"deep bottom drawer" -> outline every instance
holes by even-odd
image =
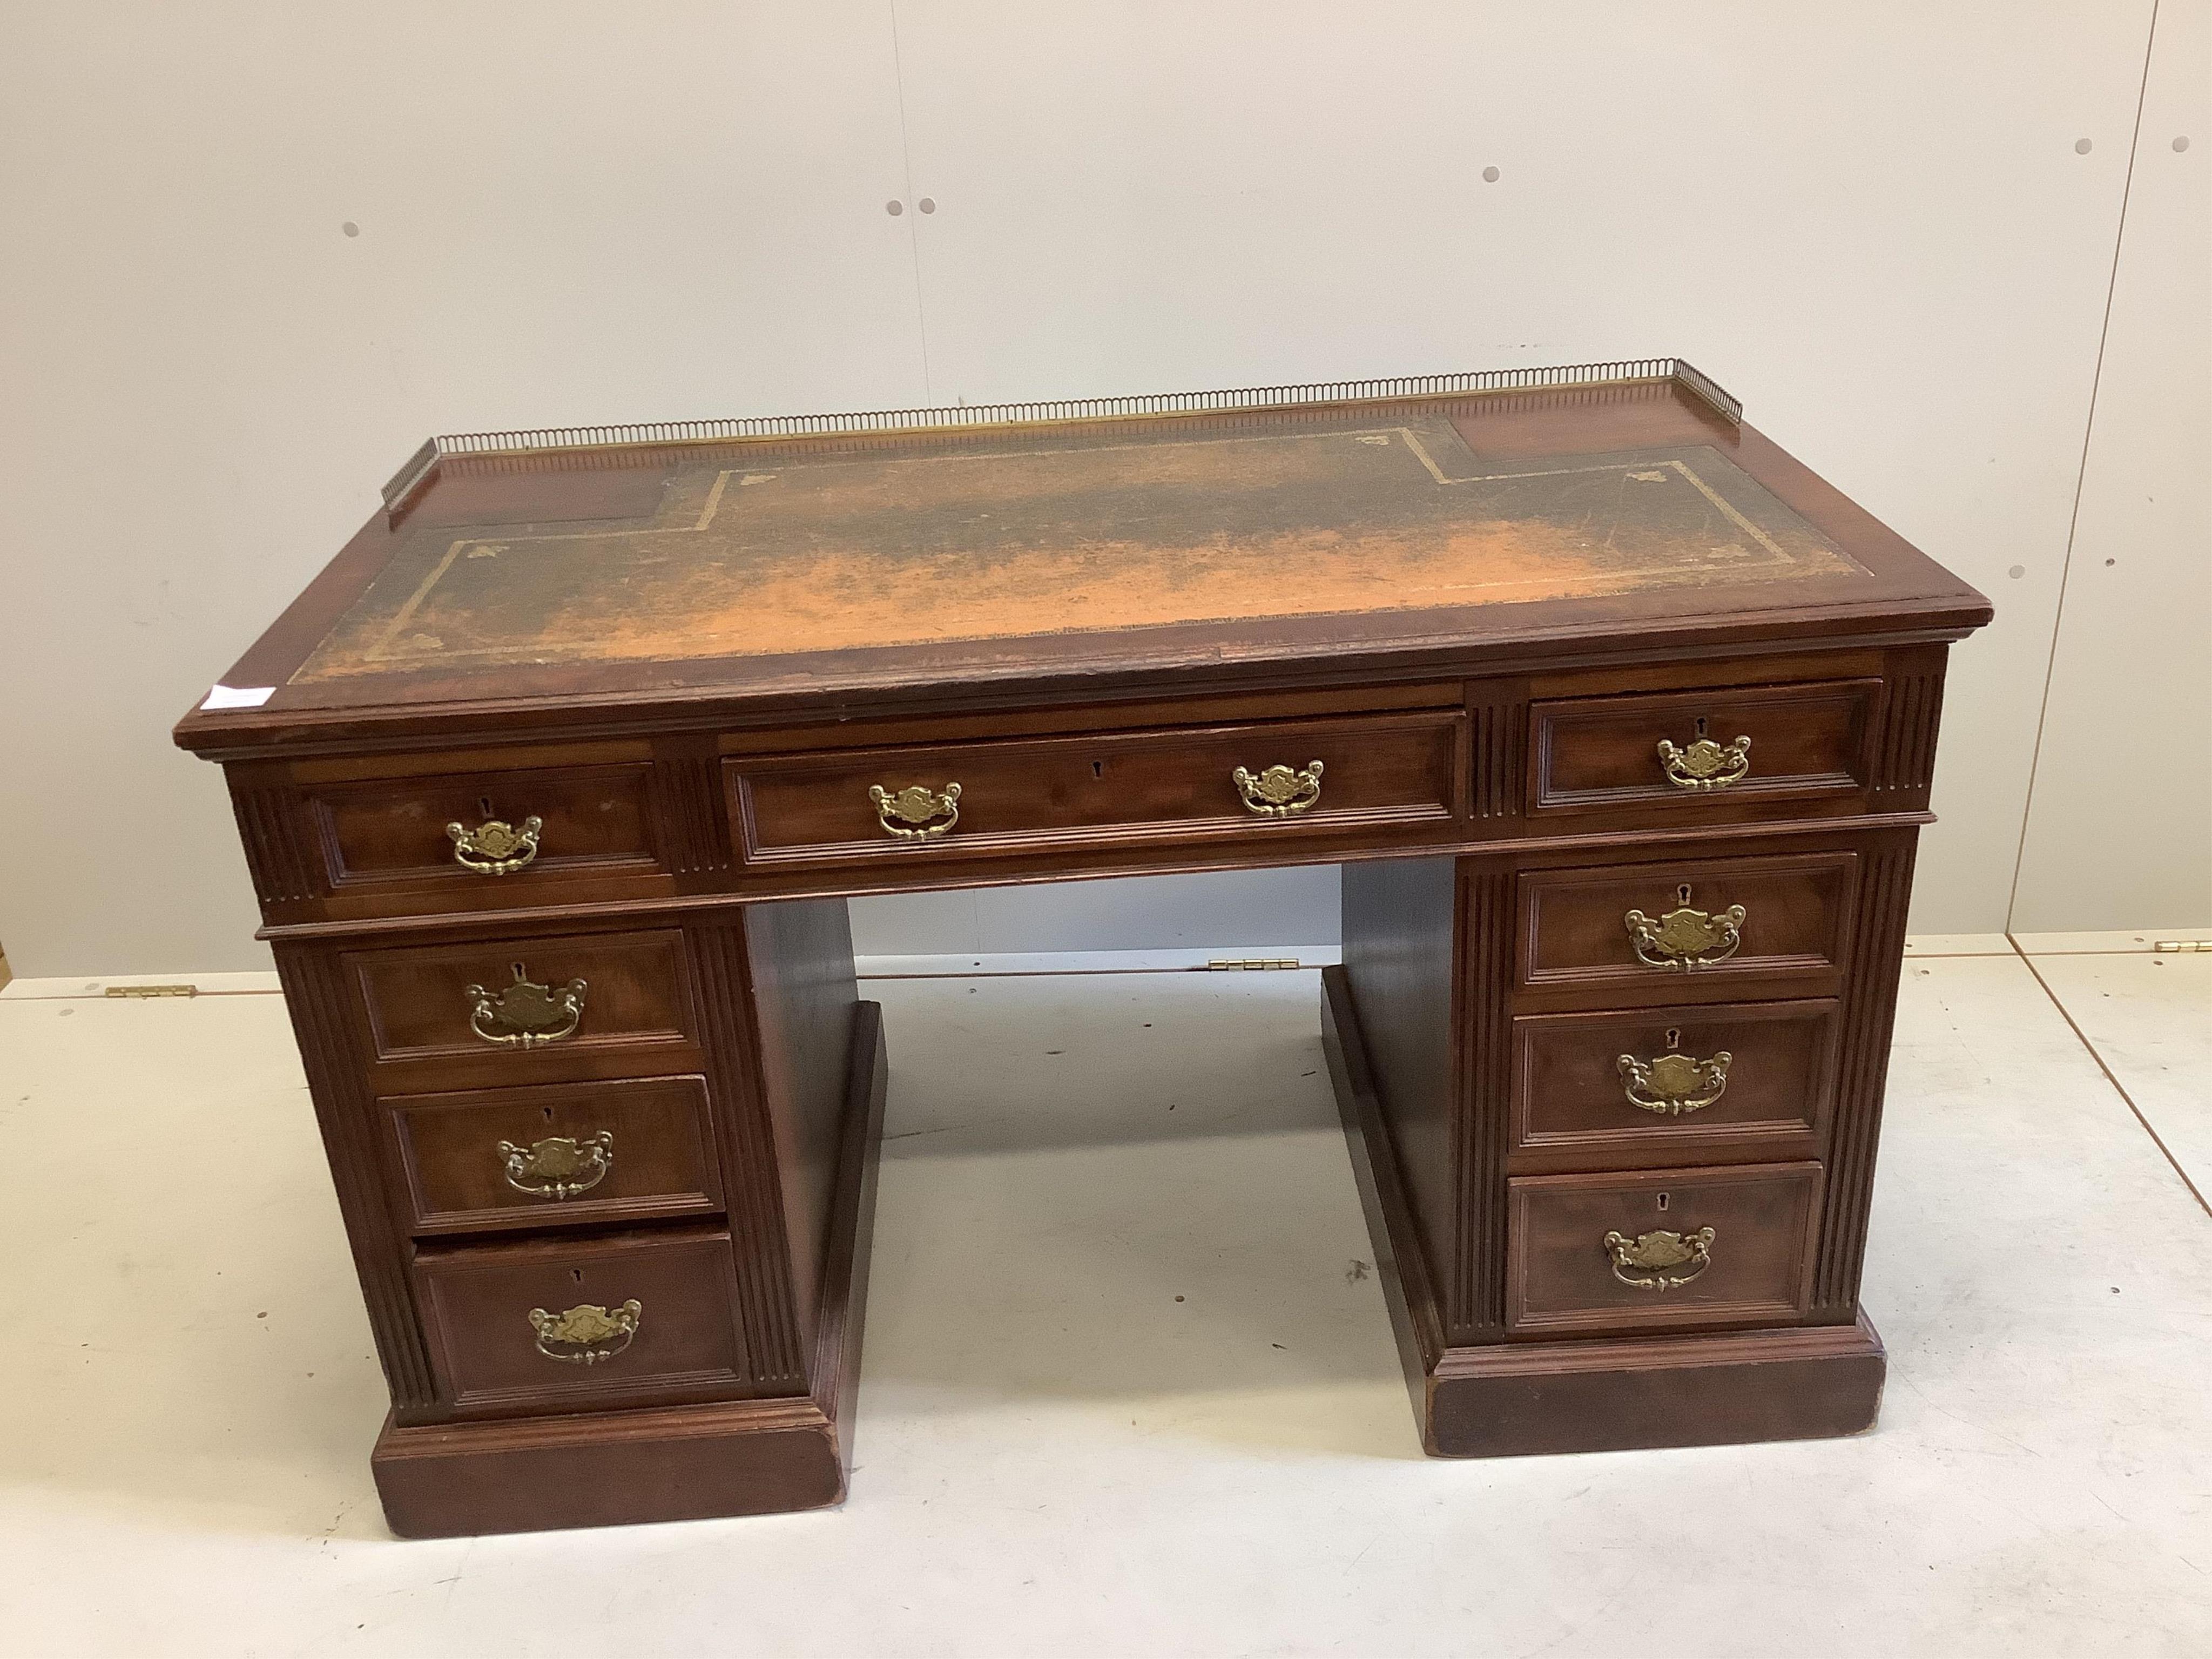
[[[1662,1170],[1628,1174],[1570,1175],[1516,1179],[1509,1182],[1509,1322],[1516,1331],[1613,1330],[1713,1323],[1785,1322],[1803,1317],[1808,1308],[1821,1180],[1820,1164],[1806,1162],[1731,1169]]]
[[[684,1230],[596,1238],[422,1250],[414,1265],[441,1393],[457,1408],[493,1410],[633,1403],[736,1392],[746,1376],[731,1240],[721,1230]]]

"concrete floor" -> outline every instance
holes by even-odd
[[[0,1142],[12,1172],[0,1218],[14,1307],[0,1438],[0,1654],[267,1655],[2196,1655],[2212,1652],[2212,1220],[2169,1158],[2212,1184],[2212,955],[2014,954],[2001,941],[1920,941],[1908,963],[1864,1297],[1891,1350],[1890,1390],[1876,1431],[1840,1442],[1447,1464],[1420,1458],[1321,1058],[1314,973],[883,980],[894,1066],[853,1498],[837,1512],[590,1532],[402,1544],[385,1532],[365,1464],[383,1396],[280,1003],[266,994],[125,1003],[23,981],[0,995]]]

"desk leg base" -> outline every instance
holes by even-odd
[[[1863,1312],[1852,1324],[1651,1337],[1448,1346],[1352,1002],[1350,981],[1340,967],[1323,969],[1322,1030],[1336,1096],[1425,1450],[1433,1456],[1485,1456],[1734,1443],[1849,1435],[1871,1427],[1877,1415],[1887,1364],[1881,1343]]]
[[[391,1528],[403,1537],[457,1536],[802,1510],[842,1503],[850,1463],[887,1064],[878,1004],[857,1005],[832,1237],[817,1322],[813,1392],[809,1395],[526,1419],[403,1426],[387,1420],[372,1455],[372,1469]]]

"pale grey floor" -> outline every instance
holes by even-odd
[[[2212,1153],[2212,957],[1940,955],[1931,941],[1908,963],[1865,1297],[1891,1348],[1890,1392],[1874,1433],[1834,1443],[1455,1463],[1420,1459],[1320,1054],[1315,975],[1173,974],[883,981],[895,1064],[854,1496],[834,1513],[557,1534],[401,1544],[384,1532],[365,1467],[382,1393],[280,1003],[267,994],[137,1003],[0,995],[0,1139],[9,1176],[0,1218],[13,1312],[0,1438],[0,1654],[270,1655],[2195,1655],[2212,1648],[2212,1222],[2136,1113],[2203,1180]]]

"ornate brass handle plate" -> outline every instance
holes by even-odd
[[[1708,1225],[1687,1235],[1663,1230],[1649,1231],[1632,1239],[1618,1231],[1607,1231],[1603,1242],[1615,1279],[1632,1287],[1662,1292],[1692,1282],[1709,1267],[1717,1231]]]
[[[543,820],[535,815],[525,818],[519,828],[496,817],[470,830],[459,822],[448,823],[445,831],[453,842],[454,860],[465,868],[480,874],[495,876],[518,872],[531,863],[538,852]]]
[[[1240,765],[1232,770],[1232,778],[1246,809],[1256,815],[1283,817],[1302,814],[1316,805],[1321,798],[1323,763],[1317,759],[1299,770],[1279,764],[1270,766],[1256,775]]]
[[[613,1160],[611,1132],[600,1131],[583,1139],[552,1137],[536,1141],[526,1149],[507,1140],[498,1142],[497,1152],[503,1163],[506,1182],[515,1190],[541,1199],[565,1201],[596,1188],[611,1170]]]
[[[499,1045],[527,1048],[559,1041],[573,1036],[580,1026],[588,985],[583,979],[574,979],[557,987],[530,981],[521,962],[512,964],[513,984],[494,994],[477,984],[468,985],[464,992],[470,1006],[470,1030],[483,1041]]]
[[[1701,733],[1685,749],[1663,738],[1656,743],[1656,753],[1668,781],[1678,789],[1691,792],[1706,792],[1727,789],[1749,775],[1751,738],[1741,735],[1725,746]]]
[[[550,1360],[589,1366],[617,1357],[630,1346],[641,1319],[641,1304],[633,1297],[612,1311],[599,1304],[584,1304],[568,1309],[556,1316],[540,1307],[531,1310],[526,1317],[535,1334],[536,1350]]]
[[[1684,971],[1714,966],[1735,955],[1741,941],[1741,931],[1748,913],[1740,903],[1716,915],[1690,907],[1691,888],[1685,884],[1677,889],[1677,907],[1655,921],[1639,909],[1632,909],[1624,915],[1624,924],[1637,960],[1652,968]]]
[[[1732,1055],[1728,1050],[1717,1051],[1711,1059],[1699,1060],[1679,1052],[1680,1030],[1671,1028],[1667,1034],[1668,1052],[1647,1062],[1626,1053],[1616,1059],[1626,1098],[1633,1106],[1662,1115],[1683,1115],[1700,1110],[1719,1101],[1726,1089]]]
[[[940,793],[919,785],[908,786],[893,793],[878,785],[870,787],[869,794],[883,829],[893,836],[913,841],[944,837],[958,822],[962,785],[953,781]]]

